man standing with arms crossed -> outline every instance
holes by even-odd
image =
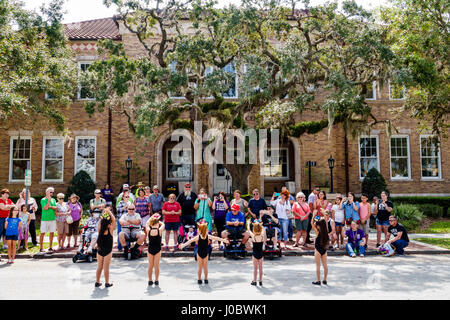
[[[57,209],[57,205],[56,200],[52,197],[54,193],[54,187],[50,187],[46,189],[46,197],[42,198],[40,202],[42,207],[42,214],[40,230],[40,252],[44,252],[43,245],[44,236],[48,231],[50,234],[50,243],[48,253],[53,253],[53,248],[52,248],[54,232],[56,232],[56,224],[55,213]]]

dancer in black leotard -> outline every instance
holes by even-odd
[[[99,230],[97,242],[98,251],[97,256],[97,262],[98,262],[96,274],[96,280],[95,287],[101,286],[100,279],[103,270],[104,273],[105,281],[105,287],[109,287],[113,285],[109,281],[109,268],[112,256],[113,239],[112,235],[114,231],[116,225],[116,221],[114,216],[109,209],[105,209],[101,216],[97,229]]]
[[[328,268],[327,265],[327,251],[326,249],[329,242],[328,227],[326,221],[322,218],[317,220],[313,219],[311,223],[314,230],[317,236],[315,240],[315,253],[316,271],[317,281],[311,283],[315,285],[321,285],[320,276],[320,266],[322,261],[324,272],[324,277],[322,283],[326,285],[327,283]]]
[[[253,221],[253,233],[250,229],[250,219],[247,224],[247,228],[250,234],[252,241],[253,245],[253,249],[252,256],[254,268],[252,285],[256,285],[256,281],[258,272],[259,269],[259,285],[262,286],[263,266],[262,268],[263,260],[263,246],[266,240],[267,240],[264,227],[261,221],[257,220]]]
[[[208,250],[209,242],[213,240],[224,242],[227,244],[230,242],[226,239],[224,239],[210,235],[208,235],[208,222],[204,220],[200,220],[198,223],[198,233],[195,237],[188,241],[184,243],[179,245],[180,250],[187,246],[195,241],[197,245],[197,251],[198,273],[198,284],[202,284],[201,275],[203,270],[204,274],[205,284],[208,284]]]
[[[161,237],[165,227],[164,223],[159,221],[160,215],[156,213],[148,220],[145,229],[145,231],[148,236],[148,255],[147,253],[148,261],[148,284],[149,286],[153,285],[152,274],[154,268],[155,272],[155,280],[154,284],[159,286],[159,266],[161,255]]]

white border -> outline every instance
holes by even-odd
[[[13,140],[18,140],[19,138],[19,136],[11,136],[10,139],[10,145],[9,164],[9,175],[8,177],[9,181],[7,182],[23,182],[26,180],[24,179],[19,179],[13,180],[12,177],[12,172],[13,162],[12,164],[13,159],[12,155],[13,151]],[[25,140],[29,139],[30,141],[30,160],[29,158],[30,163],[30,167],[31,169],[32,153],[32,137],[30,136],[20,136],[20,140]]]
[[[397,99],[395,99],[391,97],[391,86],[390,79],[388,83],[389,91],[389,100],[400,101],[402,101],[406,99],[406,88],[407,87],[403,86],[403,98]]]
[[[392,135],[389,139],[389,153],[390,159],[389,157],[390,163],[390,180],[393,181],[412,181],[411,176],[411,166],[410,147],[410,142],[409,135]],[[407,140],[408,155],[408,159],[407,164],[408,162],[408,177],[404,177],[398,178],[392,177],[392,161],[391,146],[391,142],[392,138],[406,138]]]
[[[280,152],[282,150],[286,150],[286,156],[287,164],[286,162],[287,168],[286,176],[278,177],[273,177],[264,175],[263,178],[264,176],[263,180],[273,181],[274,180],[289,180],[290,173],[289,170],[289,147],[282,147],[284,148],[279,148]],[[265,169],[265,164],[261,164],[263,165],[263,172]],[[280,159],[281,161],[281,156]],[[281,164],[282,166],[282,163]]]
[[[380,173],[380,163],[379,144],[379,136],[377,135],[360,135],[362,136],[358,136],[358,147],[359,173],[359,178],[361,181],[366,177],[362,177],[361,174],[361,158],[360,139],[363,138],[376,138],[377,160],[377,168],[376,168]]]
[[[60,136],[43,136],[42,153],[42,163],[41,178],[41,182],[45,183],[50,182],[63,182],[64,180],[64,138]],[[60,179],[45,179],[45,150],[46,146],[45,142],[47,139],[62,140],[62,178]]]
[[[95,173],[93,181],[96,183],[96,179],[97,167],[96,168],[97,162],[97,137],[95,136],[79,136],[75,137],[75,145],[74,164],[74,176],[77,172],[78,174],[77,167],[77,162],[78,144],[78,140],[81,139],[94,139],[95,141],[95,154],[94,158],[95,164],[94,163],[95,169]]]
[[[190,165],[190,175],[189,177],[171,178],[168,177],[168,165],[169,165],[168,161],[169,159],[168,152],[174,150],[172,149],[167,148],[166,151],[166,164],[165,162],[166,170],[166,181],[192,181],[193,177],[193,161]],[[188,151],[191,153],[191,161],[193,156],[192,152],[192,149]]]
[[[77,98],[77,100],[85,101],[89,101],[96,100],[93,98],[82,98],[80,97],[81,93],[81,83],[78,83]],[[79,78],[81,74],[81,64],[89,64],[89,65],[93,64],[94,61],[78,61],[78,72],[77,70],[78,78]]]
[[[422,174],[422,153],[421,144],[422,138],[436,137],[434,136],[436,135],[428,134],[423,134],[419,136],[419,142],[420,162],[420,172],[421,180],[426,181],[431,181],[442,180],[442,171],[441,152],[441,145],[439,137],[438,139],[439,143],[438,154],[438,165],[439,175],[436,177],[423,177]]]

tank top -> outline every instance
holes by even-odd
[[[161,236],[159,232],[159,227],[153,228],[152,226],[151,228],[148,235],[148,252],[153,255],[154,255],[158,254],[161,250]],[[151,231],[153,230],[158,230],[158,231],[157,235],[151,235]]]
[[[106,256],[110,253],[111,253],[113,245],[113,238],[110,232],[109,228],[107,229],[107,233],[106,235],[102,233],[98,235],[97,243],[99,248],[98,253],[101,256]]]
[[[322,209],[326,210],[327,208],[328,203],[327,200],[325,200],[322,202],[319,200],[317,201],[318,205],[316,209],[317,211],[317,215],[321,217],[323,217],[324,216],[321,209]]]
[[[197,245],[197,253],[199,257],[203,259],[207,257],[208,253],[208,247],[209,243],[208,236],[207,234],[205,239],[202,239],[200,235],[199,236],[199,237]]]
[[[252,254],[255,259],[261,259],[263,256],[263,241],[258,242],[254,241],[256,242],[253,242],[253,250]]]

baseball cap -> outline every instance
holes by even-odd
[[[100,189],[96,189],[94,192],[94,194],[98,194],[102,192],[101,191]]]
[[[129,185],[127,184],[123,184],[123,188],[129,188]]]
[[[191,187],[190,183],[188,182],[189,183],[185,183],[184,187]]]
[[[153,186],[153,191],[155,189],[159,190],[159,187],[156,185]]]
[[[240,206],[237,204],[233,204],[231,208],[233,211],[239,211],[240,210]]]

